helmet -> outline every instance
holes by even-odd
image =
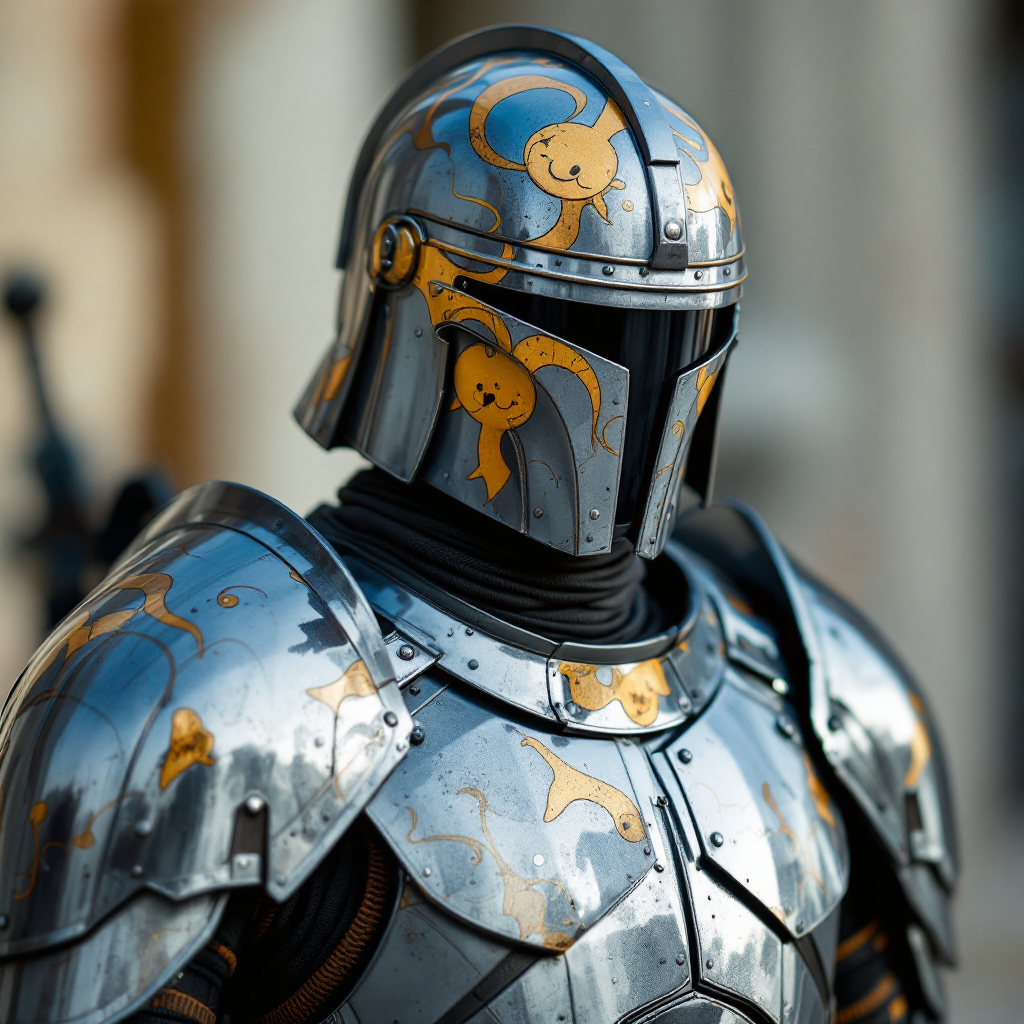
[[[301,426],[325,448],[348,444],[400,481],[421,477],[442,491],[543,544],[577,555],[607,553],[616,537],[629,535],[641,557],[655,558],[670,535],[685,483],[706,501],[711,488],[720,378],[735,335],[744,264],[739,215],[730,180],[717,150],[691,117],[607,51],[582,39],[539,28],[506,25],[464,36],[427,58],[397,87],[365,140],[351,183],[337,260],[344,273],[335,340],[294,412]]]

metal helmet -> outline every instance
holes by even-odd
[[[577,555],[607,553],[616,536],[629,535],[641,557],[654,558],[670,535],[685,481],[705,501],[710,493],[721,373],[735,336],[744,265],[739,216],[730,180],[716,148],[691,117],[607,51],[582,39],[538,27],[505,26],[466,35],[421,62],[396,89],[365,140],[351,183],[337,260],[344,273],[335,340],[294,412],[301,426],[325,448],[348,444],[402,482],[421,477],[443,492],[543,544]]]

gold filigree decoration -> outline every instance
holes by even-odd
[[[215,765],[215,759],[209,755],[214,745],[214,735],[204,728],[201,718],[194,710],[187,708],[180,708],[173,713],[171,723],[171,736],[170,745],[162,766],[160,776],[160,789],[165,789],[181,774],[194,764],[209,766]]]
[[[660,659],[651,659],[637,665],[626,674],[616,667],[611,667],[611,685],[604,685],[597,677],[597,666],[564,662],[559,663],[558,670],[567,679],[573,702],[586,710],[597,711],[618,700],[629,718],[641,726],[654,724],[659,712],[659,696],[669,696],[671,691]]]
[[[126,799],[138,795],[135,793],[126,793],[112,799],[102,806],[95,813],[91,815],[82,831],[71,838],[70,842],[73,847],[82,850],[91,848],[95,843],[95,837],[92,831],[93,826],[100,816]]]
[[[57,841],[51,841],[40,844],[39,829],[49,814],[48,804],[44,801],[37,801],[29,810],[29,821],[33,837],[34,845],[33,861],[29,871],[19,873],[14,877],[28,876],[28,883],[25,889],[18,893],[11,893],[14,901],[20,901],[29,897],[35,888],[38,877],[39,866],[43,853],[49,848],[65,848],[65,844]]]
[[[474,103],[469,120],[469,136],[473,148],[484,161],[498,168],[525,172],[544,193],[560,200],[561,208],[557,222],[540,237],[523,241],[529,244],[563,250],[568,249],[577,240],[583,208],[590,204],[605,223],[611,224],[604,195],[611,189],[624,189],[625,183],[616,179],[618,157],[610,138],[627,127],[623,115],[615,101],[609,98],[593,126],[571,120],[583,112],[587,104],[587,96],[576,87],[547,76],[521,75],[499,81],[481,92]],[[569,120],[543,127],[532,135],[525,144],[521,162],[509,159],[497,153],[486,139],[486,122],[493,109],[505,98],[539,89],[555,89],[566,93],[574,100],[575,108]]]
[[[690,128],[704,143],[703,147],[690,138],[673,128],[671,133],[678,141],[677,148],[693,159],[701,175],[699,182],[684,185],[688,209],[696,213],[707,213],[719,207],[729,220],[731,238],[738,220],[732,183],[720,154],[710,140],[688,114],[669,100],[661,97],[660,104],[667,112]]]
[[[305,690],[309,696],[325,704],[337,715],[342,701],[351,696],[368,696],[376,693],[376,688],[362,659],[358,659],[341,676],[330,684]]]
[[[487,818],[487,811],[494,813],[484,793],[475,787],[462,787],[456,795],[469,795],[477,802],[484,841],[469,836],[456,834],[445,834],[412,838],[418,826],[418,818],[414,808],[408,807],[412,825],[406,837],[407,841],[414,844],[442,841],[462,843],[472,851],[471,863],[475,866],[481,864],[485,853],[490,853],[499,871],[503,885],[502,913],[516,921],[519,929],[519,938],[522,942],[534,935],[539,936],[543,947],[556,951],[563,951],[573,944],[574,937],[562,931],[549,929],[546,923],[548,898],[535,887],[543,883],[554,885],[563,894],[574,909],[572,901],[561,884],[554,879],[544,878],[526,878],[516,873],[500,853],[492,836]],[[583,926],[577,922],[577,926],[581,931]]]
[[[778,833],[785,836],[790,841],[800,867],[800,877],[798,883],[798,890],[802,889],[807,879],[811,879],[818,887],[822,893],[826,893],[826,887],[820,876],[809,867],[810,860],[805,847],[805,843],[810,840],[814,833],[814,825],[805,840],[801,840],[786,819],[772,792],[770,785],[766,780],[762,785],[762,794],[765,801],[779,822]]]
[[[521,742],[521,746],[527,746],[537,751],[554,773],[550,787],[544,817],[545,822],[554,821],[572,803],[580,800],[594,803],[609,813],[620,836],[630,842],[635,843],[645,838],[646,834],[638,808],[626,794],[609,784],[579,771],[558,757],[538,740],[532,737],[525,737]]]
[[[706,366],[699,369],[696,383],[697,393],[697,416],[699,417],[713,388],[718,375],[718,369],[710,372]]]
[[[907,788],[915,787],[919,781],[932,755],[931,743],[927,727],[923,721],[924,711],[924,704],[916,694],[910,693],[909,696],[916,715],[910,746],[911,760],[905,778],[904,783]]]

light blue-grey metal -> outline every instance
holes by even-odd
[[[0,1018],[7,1024],[99,1024],[123,1018],[142,1006],[204,947],[213,935],[227,901],[227,895],[206,894],[178,904],[153,892],[141,892],[78,942],[0,964]]]
[[[427,895],[449,913],[495,936],[554,952],[565,950],[638,882],[654,863],[645,822],[618,749],[612,741],[554,736],[506,720],[451,686],[416,715],[426,735],[370,802],[366,810],[407,870]]]
[[[637,554],[649,559],[654,558],[663,550],[671,535],[676,519],[689,450],[698,418],[717,381],[736,336],[734,332],[726,344],[702,364],[680,373],[675,382],[658,449],[636,545]]]
[[[811,931],[834,912],[848,885],[848,865],[845,833],[839,811],[825,790],[803,745],[798,727],[782,699],[766,688],[754,688],[729,671],[725,684],[706,713],[667,750],[697,824],[701,852],[786,926],[795,939]],[[677,754],[685,747],[692,756],[684,763]]]
[[[558,643],[510,627],[465,605],[460,616],[444,610],[406,589],[356,557],[348,558],[349,566],[371,605],[416,644],[421,672],[434,662],[450,675],[521,710],[577,733],[628,735],[662,731],[698,714],[713,697],[725,669],[725,647],[717,608],[726,605],[709,573],[696,571],[694,562],[679,545],[673,545],[666,555],[676,570],[680,593],[689,595],[689,609],[682,622],[641,643],[610,646]],[[403,683],[413,678],[412,662],[402,676]]]
[[[763,556],[775,575],[776,599],[798,631],[806,659],[806,700],[814,732],[836,776],[856,802],[866,822],[889,853],[895,875],[929,943],[931,958],[951,965],[957,956],[950,916],[951,895],[957,876],[957,852],[950,791],[941,748],[923,699],[884,641],[852,610],[822,586],[799,576],[781,547],[757,513],[742,505],[718,513],[719,522],[707,536],[722,562],[749,563]],[[722,514],[734,517],[730,524],[721,519]]]
[[[422,476],[441,491],[546,545],[575,555],[603,553],[611,550],[630,374],[625,368],[556,338],[540,335],[535,327],[506,314],[496,330],[497,314],[471,309],[457,326],[437,329],[448,338],[454,365],[456,402],[442,413]],[[480,394],[497,398],[489,408],[500,410],[501,421],[490,423],[488,406],[475,404]]]
[[[736,1021],[766,1018],[781,1024],[826,1024],[838,921],[836,892],[823,916],[814,898],[794,897],[809,921],[798,938],[782,919],[783,896],[803,870],[839,873],[847,855],[838,813],[804,763],[798,730],[787,736],[775,725],[786,704],[770,688],[736,679],[724,683],[703,715],[668,746],[658,737],[583,739],[537,730],[476,701],[472,690],[429,669],[415,681],[425,738],[370,803],[368,812],[409,873],[396,920],[365,976],[331,1024],[363,1024],[383,1020],[534,1024],[559,1018],[577,1024],[601,1024],[607,1020]],[[719,775],[710,777],[723,806],[688,801],[689,793],[708,785],[685,771],[709,758],[701,729],[734,717],[745,726],[742,754],[711,754],[727,785],[741,761],[740,784],[721,791]],[[738,866],[712,852],[702,833],[740,831],[752,842],[751,874],[724,885],[718,880]],[[824,843],[807,824],[808,804],[819,814]],[[742,800],[757,818],[737,821],[735,803]],[[758,914],[736,889],[744,886],[762,906]],[[639,825],[644,829],[639,844],[623,840]],[[754,774],[767,763],[767,789]],[[687,922],[692,921],[697,945],[692,947]],[[808,838],[815,864],[805,863]]]
[[[13,690],[0,721],[0,782],[4,795],[0,855],[1,971],[18,970],[10,959],[83,939],[100,921],[149,890],[176,901],[187,921],[197,896],[240,886],[262,886],[276,899],[286,898],[310,875],[404,754],[412,726],[372,612],[336,554],[304,521],[265,495],[236,485],[214,483],[187,490],[154,520],[101,585],[63,622],[33,658]]]
[[[455,498],[544,544],[579,555],[607,553],[612,540],[625,427],[628,374],[625,368],[516,320],[481,295],[481,286],[632,309],[706,311],[736,304],[746,275],[739,216],[729,176],[714,146],[693,119],[610,53],[588,42],[544,29],[512,26],[475,34],[452,44],[417,67],[395,91],[364,143],[350,187],[339,255],[344,274],[335,340],[294,412],[301,426],[323,447],[349,443],[381,468],[407,483],[420,475]],[[475,359],[480,340],[465,340],[465,331],[487,334],[490,363]],[[639,553],[652,558],[657,546],[644,544]]]

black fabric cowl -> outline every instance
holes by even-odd
[[[610,644],[630,642],[659,631],[663,615],[643,586],[647,570],[628,539],[617,539],[608,554],[576,557],[547,547],[479,513],[424,482],[401,483],[377,468],[360,473],[338,491],[340,506],[320,506],[308,520],[341,553],[351,552],[416,591],[418,579],[432,585],[432,601],[441,591],[510,624],[552,640]]]

